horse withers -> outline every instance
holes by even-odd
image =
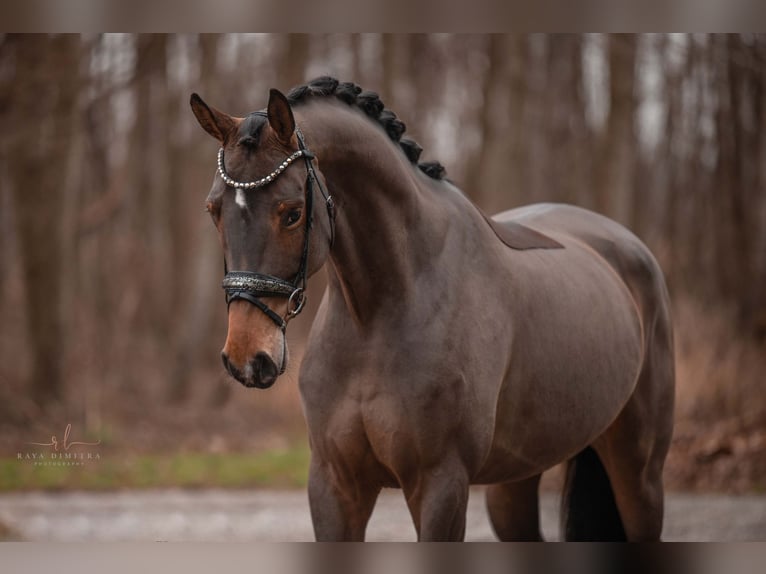
[[[545,204],[522,207],[487,219],[445,176],[439,163],[418,163],[421,147],[403,136],[404,126],[374,93],[324,76],[285,95],[272,89],[266,109],[236,118],[208,106],[195,93],[190,104],[202,127],[220,143],[217,171],[207,202],[224,250],[229,326],[222,359],[228,372],[247,387],[271,387],[288,362],[285,332],[288,321],[302,310],[306,279],[325,265],[329,284],[314,322],[300,371],[299,386],[311,444],[308,494],[317,540],[361,540],[381,488],[401,487],[420,540],[463,540],[469,485],[486,484],[488,512],[495,532],[503,540],[540,540],[538,490],[541,473],[564,461],[568,466],[562,507],[565,538],[573,540],[657,540],[661,536],[663,513],[662,471],[672,432],[674,389],[672,329],[667,291],[657,261],[633,234],[607,218],[573,206]]]

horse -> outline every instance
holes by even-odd
[[[566,204],[535,204],[487,217],[451,182],[438,162],[419,162],[422,147],[404,136],[405,126],[374,92],[325,76],[284,93],[271,89],[266,108],[238,118],[219,111],[192,93],[190,106],[199,123],[220,144],[216,173],[206,202],[224,251],[228,331],[221,358],[228,373],[247,387],[268,388],[274,384],[290,360],[284,335],[288,322],[304,308],[306,280],[324,267],[329,281],[310,332],[298,382],[311,450],[308,484],[309,507],[317,541],[361,541],[381,488],[401,488],[419,541],[464,540],[470,485],[486,485],[486,505],[494,531],[500,540],[541,540],[538,493],[542,472],[566,463],[561,525],[567,540],[659,540],[663,518],[663,467],[672,435],[674,394],[673,335],[668,293],[660,267],[648,249],[633,233],[602,215]]]

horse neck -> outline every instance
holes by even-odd
[[[362,324],[374,321],[381,312],[389,315],[414,293],[414,277],[438,249],[445,224],[428,187],[402,154],[395,148],[382,131],[368,120],[351,111],[333,110],[336,115],[330,113],[302,122],[309,148],[316,153],[319,167],[338,206],[334,246],[331,251],[328,269],[331,288],[340,293],[356,322]]]

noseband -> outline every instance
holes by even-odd
[[[312,162],[315,157],[307,148],[302,133],[296,125],[295,131],[298,141],[299,149],[289,156],[270,174],[258,180],[250,182],[239,182],[227,175],[224,165],[224,148],[219,149],[217,168],[218,173],[229,187],[245,190],[262,188],[272,182],[300,157],[304,158],[307,174],[305,189],[305,205],[306,211],[305,236],[299,268],[292,281],[266,274],[248,271],[229,271],[224,259],[225,276],[222,283],[226,296],[227,307],[234,300],[241,299],[253,304],[274,322],[284,334],[288,322],[303,310],[306,300],[305,291],[307,280],[310,234],[313,224],[313,199],[315,182],[325,200],[330,226],[330,245],[334,244],[335,226],[335,207],[333,199],[326,191],[316,175]],[[287,298],[288,306],[285,316],[281,316],[261,301],[262,297]],[[284,373],[285,361],[284,352],[280,374]],[[253,112],[259,115],[267,116],[265,112]],[[283,346],[286,344],[283,336]]]

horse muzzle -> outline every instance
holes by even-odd
[[[280,369],[271,357],[266,352],[259,352],[242,368],[238,368],[229,358],[226,352],[222,352],[222,361],[225,368],[230,375],[246,387],[264,389],[270,388],[276,381],[280,373]]]

